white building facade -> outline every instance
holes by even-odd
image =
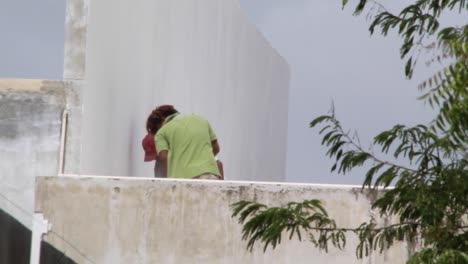
[[[67,18],[67,29],[65,70],[64,79],[69,80],[83,80],[83,114],[80,163],[80,171],[75,173],[101,175],[152,176],[152,164],[144,164],[141,140],[145,134],[145,120],[155,105],[172,104],[182,113],[196,113],[206,118],[211,124],[217,135],[221,148],[219,158],[223,161],[226,178],[232,180],[284,181],[285,177],[289,79],[289,68],[285,61],[247,19],[237,0],[207,0],[202,2],[191,0],[101,0],[97,1],[69,0]]]
[[[67,0],[65,28],[65,48],[63,80],[34,80],[0,79],[0,210],[31,230],[34,207],[35,176],[63,174],[153,177],[153,163],[144,163],[141,141],[146,133],[145,122],[148,115],[158,104],[173,104],[181,113],[196,113],[206,118],[215,130],[221,147],[219,158],[223,161],[226,180],[284,181],[285,177],[289,73],[288,65],[246,18],[237,0],[214,1],[174,0]]]

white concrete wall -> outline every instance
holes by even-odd
[[[301,201],[305,199],[320,199],[329,213],[341,227],[356,227],[368,220],[371,213],[370,204],[375,195],[360,193],[360,187],[352,187],[298,184],[254,183],[137,178],[71,177],[38,177],[36,187],[36,212],[42,212],[52,226],[52,231],[45,235],[45,240],[78,263],[163,263],[167,264],[190,263],[216,264],[223,263],[275,263],[279,264],[324,263],[365,263],[369,264],[382,263],[404,263],[410,249],[403,243],[395,244],[392,248],[381,255],[374,253],[370,258],[359,260],[355,257],[356,238],[352,235],[348,237],[346,251],[331,249],[328,254],[318,251],[308,242],[289,241],[285,235],[280,246],[275,250],[268,249],[265,254],[259,244],[251,253],[246,250],[246,242],[241,240],[241,226],[231,216],[230,205],[242,199],[253,200],[270,205],[283,205],[291,201]]]
[[[0,79],[0,208],[27,227],[31,227],[34,202],[34,180],[37,175],[53,175],[58,172],[60,136],[63,110],[68,109],[73,121],[69,128],[67,156],[69,169],[75,171],[78,167],[78,155],[76,155],[77,138],[80,134],[79,122],[81,113],[77,91],[78,87],[70,83],[58,81],[14,79]]]
[[[286,63],[246,18],[237,0],[206,0],[202,2],[194,0],[98,0],[84,1],[86,5],[78,5],[77,10],[89,10],[86,19],[87,29],[79,31],[88,33],[85,41],[81,35],[75,38],[82,43],[87,43],[85,66],[85,77],[83,131],[81,172],[85,174],[139,176],[151,176],[153,164],[143,162],[141,140],[145,134],[146,117],[155,106],[162,104],[174,104],[179,111],[187,113],[192,112],[200,114],[209,120],[218,136],[221,147],[220,158],[225,163],[226,179],[261,180],[283,181],[285,175],[289,69]],[[73,76],[73,58],[67,62],[67,76]],[[73,12],[72,3],[78,0],[69,0],[69,12]],[[74,16],[67,15],[67,21]],[[68,41],[75,41],[72,36]]]

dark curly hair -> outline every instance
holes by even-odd
[[[162,114],[162,115],[165,119],[166,117],[176,113],[178,113],[178,112],[174,107],[173,105],[160,105],[162,106],[158,106],[154,111],[157,111]]]
[[[162,105],[157,107],[156,107],[148,117],[146,123],[146,128],[147,132],[152,134],[156,134],[158,130],[161,126],[167,116],[169,116],[178,112],[174,107],[173,105]]]

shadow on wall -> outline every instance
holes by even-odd
[[[32,232],[11,216],[4,211],[0,209],[0,263],[10,264],[29,264]],[[74,264],[77,263],[70,259],[64,254],[46,242],[41,242],[41,257],[40,264]]]

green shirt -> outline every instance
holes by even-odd
[[[212,145],[212,141],[217,139],[215,134],[208,121],[201,117],[193,114],[175,114],[167,117],[165,123],[157,133],[155,139],[158,152],[168,150],[168,162],[167,166],[168,172],[168,177],[173,178],[192,178],[207,173],[214,174],[220,176],[213,152]]]

